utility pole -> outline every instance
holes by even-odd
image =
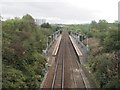
[[[48,36],[47,38],[47,48],[48,46]]]

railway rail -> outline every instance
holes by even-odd
[[[60,48],[63,48],[61,49],[60,50],[58,54],[58,59],[56,61],[56,65],[53,79],[52,84],[52,88],[64,88],[64,52],[65,52],[64,49],[64,40],[63,37],[60,44]],[[61,53],[62,51],[63,53]]]
[[[75,44],[72,39],[72,37],[70,37],[67,31],[64,31],[62,34],[61,40],[58,42],[60,42],[58,46],[59,46],[59,49],[55,52],[57,52],[56,60],[53,73],[53,79],[52,77],[51,82],[45,81],[46,83],[52,85],[49,87],[43,87],[46,88],[53,88],[51,89],[58,88],[62,88],[60,89],[67,88],[90,88],[89,82],[88,82],[86,77],[80,65],[79,61],[77,57],[79,56],[77,55],[82,55]],[[76,51],[77,50],[79,51]]]

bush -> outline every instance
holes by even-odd
[[[42,50],[46,48],[46,39],[48,35],[52,34],[52,27],[51,29],[43,28],[42,29],[36,26],[34,20],[31,15],[26,14],[28,15],[23,16],[23,18],[21,19],[15,18],[15,19],[3,21],[3,52],[3,65],[4,63],[3,72],[3,88],[39,88],[45,73],[45,69],[46,59],[40,54],[42,54]]]
[[[22,72],[22,71],[9,67],[10,68],[4,68],[3,71],[3,88],[12,88],[10,87],[15,88],[27,88],[28,87],[25,81],[26,79]]]
[[[44,23],[40,26],[43,28],[51,28],[51,25],[48,23]]]
[[[116,71],[114,70],[116,70],[115,63],[113,63],[112,59],[109,55],[108,57],[104,52],[104,54],[100,54],[95,57],[93,57],[91,56],[89,60],[89,66],[94,76],[95,76],[96,82],[99,86],[99,87],[104,88],[112,88],[110,87],[114,88],[115,86],[115,88],[120,87],[120,85],[116,83],[119,82],[120,82],[120,80],[118,76],[118,72]],[[115,58],[114,59],[115,61]]]
[[[107,53],[108,52],[116,51],[120,50],[120,38],[119,37],[120,31],[117,29],[113,30],[111,30],[106,36],[103,41],[103,45]]]

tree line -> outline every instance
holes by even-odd
[[[39,88],[44,76],[45,72],[46,62],[46,58],[42,56],[42,49],[43,51],[46,47],[46,41],[47,37],[53,33],[56,29],[56,27],[54,27],[47,23],[45,27],[44,23],[41,27],[35,24],[35,20],[34,19],[31,15],[27,14],[28,15],[25,15],[21,18],[17,18],[17,17],[13,19],[9,19],[5,21],[2,21],[2,30],[3,34],[2,43],[2,63],[3,72],[2,76],[3,88]]]
[[[94,19],[90,24],[71,25],[70,26],[65,28],[68,28],[70,30],[74,30],[80,34],[81,35],[88,37],[88,45],[90,50],[90,52],[87,58],[87,62],[88,61],[86,65],[88,69],[91,73],[93,77],[92,79],[93,79],[96,84],[97,87],[104,88],[120,88],[120,36],[120,23],[118,23],[118,21],[113,22],[115,23],[109,23],[105,20],[99,20],[97,23]],[[89,43],[92,41],[90,40],[94,40],[99,41],[98,45],[96,47],[94,44],[96,43],[90,43],[92,44],[95,46],[90,46]],[[84,41],[86,40],[84,37]],[[85,45],[87,44],[83,42]]]

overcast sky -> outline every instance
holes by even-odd
[[[50,23],[58,23],[73,24],[90,23],[92,19],[97,21],[101,19],[105,19],[109,22],[113,22],[116,20],[118,20],[118,4],[119,0],[2,0],[0,7],[2,4],[2,16],[4,19],[17,17],[21,17],[27,13],[31,15],[35,18],[41,19],[45,19]]]

